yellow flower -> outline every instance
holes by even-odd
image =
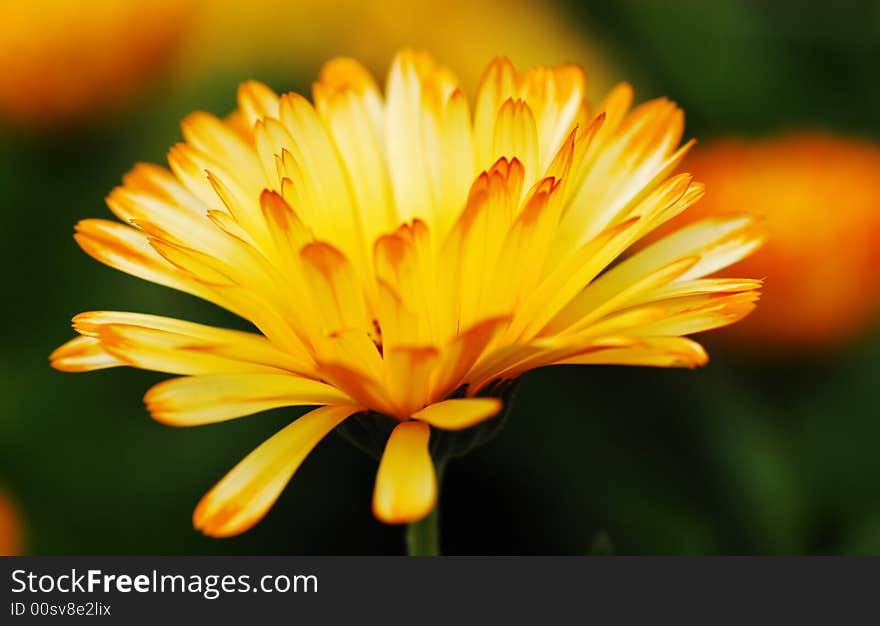
[[[759,312],[723,334],[737,345],[760,351],[795,351],[831,349],[849,341],[869,327],[880,307],[880,281],[877,277],[880,258],[880,148],[863,141],[845,139],[819,133],[803,132],[757,142],[728,139],[691,153],[683,166],[707,185],[707,200],[669,225],[673,227],[704,217],[745,210],[763,220],[769,243],[756,254],[725,271],[766,278],[767,284]]]
[[[174,50],[186,20],[190,0],[157,0],[150,2],[136,2],[128,0],[92,0],[86,4],[78,0],[8,0],[0,4],[0,116],[18,124],[45,125],[67,122],[89,116],[128,97],[162,69]]]
[[[267,512],[306,455],[325,435],[356,413],[389,415],[394,425],[379,466],[373,501],[374,515],[389,523],[417,521],[434,508],[437,486],[428,444],[434,433],[467,429],[495,416],[503,406],[494,389],[533,368],[554,364],[614,364],[693,367],[707,361],[701,346],[683,335],[731,324],[753,309],[758,281],[705,278],[757,248],[761,237],[750,217],[713,218],[696,224],[613,266],[628,246],[697,201],[703,189],[687,175],[671,176],[690,144],[680,148],[683,112],[664,98],[631,109],[632,89],[621,84],[595,109],[584,98],[585,76],[577,66],[538,68],[519,74],[505,58],[488,66],[472,108],[453,74],[424,54],[404,50],[392,64],[384,97],[369,74],[350,58],[326,64],[313,90],[314,105],[297,93],[278,96],[262,84],[246,83],[239,90],[239,109],[226,121],[198,112],[182,122],[185,141],[169,151],[170,169],[138,164],[107,200],[120,222],[95,219],[80,221],[75,238],[87,253],[116,269],[207,299],[251,321],[259,332],[239,332],[144,314],[100,311],[76,315],[73,326],[81,334],[50,357],[57,369],[79,371],[126,365],[182,375],[151,388],[145,402],[157,421],[180,426],[215,423],[282,406],[323,405],[285,427],[248,456],[201,500],[193,523],[210,536],[228,536],[247,530]]]

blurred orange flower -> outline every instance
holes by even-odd
[[[92,0],[87,3],[70,0],[8,0],[0,3],[0,116],[15,124],[45,126],[86,118],[125,99],[166,66],[180,37],[190,3],[185,0],[154,0],[150,2],[136,2],[128,0]]]
[[[12,556],[20,554],[22,549],[21,523],[16,509],[5,491],[0,490],[0,556]]]
[[[846,139],[820,133],[800,133],[754,143],[731,139],[693,151],[682,167],[706,184],[706,198],[671,226],[711,215],[747,211],[764,218],[769,237],[762,249],[726,270],[728,274],[766,277],[766,286],[758,312],[720,335],[744,340],[753,349],[784,351],[819,350],[837,347],[867,328],[880,301],[880,148],[863,141]]]
[[[280,0],[213,0],[210,11],[203,11],[188,40],[181,67],[184,78],[202,71],[208,66],[249,77],[255,65],[293,67],[302,76],[309,76],[319,68],[328,56],[345,55],[357,58],[374,72],[383,72],[397,49],[412,45],[428,50],[455,67],[463,86],[471,91],[477,87],[486,59],[503,54],[521,67],[573,62],[590,68],[587,95],[596,99],[606,93],[619,78],[603,49],[592,36],[585,36],[585,25],[569,18],[558,2],[531,0],[450,0],[440,3],[419,3],[402,0],[363,2],[352,0],[302,0],[295,2]]]
[[[362,59],[372,70],[383,70],[396,50],[411,43],[436,52],[457,66],[464,88],[475,89],[483,67],[473,60],[504,54],[521,66],[575,62],[592,68],[586,93],[594,99],[608,91],[617,78],[599,44],[584,35],[583,24],[573,24],[555,4],[530,0],[487,0],[478,3],[456,0],[439,3],[412,3],[399,0],[365,3],[352,0],[211,0],[160,0],[144,3],[127,0],[94,0],[86,6],[73,0],[9,0],[0,4],[0,117],[16,125],[47,126],[79,121],[111,108],[150,84],[163,70],[169,70],[182,83],[208,72],[252,76],[255,67],[271,68],[281,75],[295,72],[304,76],[314,73],[328,55],[346,54]]]

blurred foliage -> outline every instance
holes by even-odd
[[[875,338],[837,353],[792,361],[755,362],[710,346],[711,364],[695,372],[603,367],[555,367],[526,375],[507,428],[489,445],[449,465],[443,491],[441,525],[447,553],[585,554],[612,546],[615,554],[795,553],[880,554],[880,390],[880,340]],[[160,375],[125,369],[70,376],[49,369],[46,355],[71,335],[66,322],[78,311],[103,308],[149,312],[232,326],[241,324],[210,305],[103,267],[80,252],[69,234],[77,219],[106,215],[102,198],[137,160],[162,161],[166,149],[179,138],[178,120],[195,108],[225,114],[234,104],[235,83],[217,74],[173,88],[162,86],[137,108],[93,126],[51,135],[0,130],[3,256],[7,294],[2,312],[4,332],[0,376],[0,479],[21,506],[28,551],[39,554],[222,553],[401,553],[402,529],[380,525],[369,513],[375,462],[336,436],[326,439],[309,457],[268,517],[248,534],[230,540],[207,540],[191,529],[190,514],[199,497],[239,459],[298,412],[284,410],[208,427],[175,430],[149,420],[140,400]],[[876,2],[798,4],[733,1],[664,3],[628,0],[568,7],[570,15],[601,34],[621,60],[641,99],[664,94],[685,106],[689,133],[702,138],[734,132],[754,134],[797,126],[825,127],[878,139],[880,11]],[[275,87],[304,89],[312,76],[256,74]]]
[[[876,115],[880,86],[873,78],[880,55],[880,4],[872,0],[843,0],[839,2],[761,2],[757,0],[681,0],[672,4],[657,1],[623,0],[616,2],[587,2],[579,5],[577,14],[598,26],[598,32],[607,33],[614,51],[630,67],[641,97],[665,95],[678,101],[687,112],[689,132],[703,139],[716,134],[757,133],[803,127],[820,127],[879,137],[880,125]]]

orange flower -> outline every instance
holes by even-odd
[[[818,133],[802,133],[754,143],[731,139],[694,151],[682,167],[707,184],[706,198],[672,224],[672,228],[703,217],[746,211],[763,219],[769,236],[767,244],[757,253],[724,270],[728,274],[766,277],[767,282],[759,312],[721,335],[745,341],[752,349],[784,351],[833,348],[851,339],[871,324],[880,301],[880,148],[861,141],[844,139]]]
[[[154,0],[150,2],[137,2],[126,0],[91,0],[86,3],[76,0],[6,0],[0,4],[0,116],[14,123],[28,125],[49,125],[92,116],[95,112],[116,104],[136,91],[165,66],[178,41],[187,12],[187,0]]]
[[[733,323],[753,310],[759,281],[712,279],[710,274],[752,252],[762,238],[751,217],[736,216],[700,221],[611,267],[627,248],[699,199],[703,187],[686,175],[670,176],[691,144],[680,147],[684,113],[664,98],[632,108],[632,89],[622,84],[595,108],[585,98],[585,76],[578,66],[540,67],[520,74],[507,59],[496,59],[487,68],[472,107],[453,73],[425,54],[404,50],[393,62],[384,96],[367,70],[349,58],[329,62],[313,89],[314,105],[296,93],[281,96],[253,81],[240,87],[239,108],[227,121],[195,112],[182,123],[185,141],[169,151],[170,168],[138,164],[107,199],[120,222],[90,218],[77,225],[76,240],[89,255],[121,271],[204,298],[251,321],[257,332],[242,332],[138,313],[98,311],[76,315],[73,328],[81,334],[51,355],[55,368],[79,372],[125,365],[181,375],[151,388],[145,399],[154,419],[180,427],[216,423],[274,408],[301,405],[320,406],[291,423],[252,452],[204,497],[194,512],[195,526],[212,536],[242,533],[265,515],[308,453],[332,430],[357,413],[390,423],[375,484],[373,511],[388,523],[412,522],[428,515],[436,502],[437,482],[429,445],[435,434],[478,427],[502,411],[504,384],[537,367],[556,364],[616,364],[690,368],[707,362],[705,351],[686,335]]]

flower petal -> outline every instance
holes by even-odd
[[[66,342],[51,353],[50,360],[51,366],[61,371],[72,372],[83,372],[122,366],[127,365],[105,350],[97,338],[84,336],[80,336]]]
[[[640,340],[632,346],[615,348],[604,348],[592,349],[580,354],[556,361],[554,364],[590,364],[693,368],[704,365],[708,360],[708,355],[699,343],[684,337],[651,337]]]
[[[527,103],[519,99],[515,100],[511,98],[505,101],[499,110],[495,123],[492,154],[495,158],[501,157],[514,158],[518,159],[524,167],[527,187],[538,177],[539,159],[538,134],[533,113]]]
[[[146,194],[166,203],[173,205],[195,217],[203,217],[206,207],[199,199],[188,191],[168,168],[148,163],[141,162],[137,164],[127,173],[123,177],[123,187],[133,192]]]
[[[251,128],[262,117],[278,117],[279,99],[276,93],[265,85],[257,81],[250,80],[241,84],[238,91],[238,99],[239,107],[245,119],[246,124]]]
[[[646,276],[628,281],[609,281],[604,280],[613,270],[601,276],[586,287],[541,331],[543,335],[559,332],[576,332],[585,328],[595,321],[612,312],[623,308],[642,294],[664,286],[682,275],[699,261],[699,257],[686,257],[655,270]]]
[[[276,373],[290,371],[302,374],[310,373],[315,368],[305,354],[292,354],[282,351],[263,336],[252,333],[209,326],[160,316],[114,311],[91,311],[74,316],[74,327],[80,334],[98,338],[105,349],[126,364],[146,369],[184,375],[235,372]]]
[[[307,405],[351,404],[352,400],[344,393],[325,383],[293,375],[277,374],[209,374],[171,379],[158,384],[149,390],[144,399],[151,414],[157,421],[176,426],[193,426],[224,421],[279,407]]]
[[[578,65],[567,64],[554,67],[536,67],[524,73],[520,81],[520,96],[527,102],[535,117],[539,140],[539,151],[542,160],[541,167],[546,167],[576,122],[578,114],[583,103],[586,89],[586,75]]]
[[[440,351],[432,346],[395,346],[385,351],[384,360],[386,371],[386,386],[396,409],[394,413],[399,418],[404,419],[423,406],[430,400],[428,396],[431,377],[436,368],[440,358]]]
[[[329,334],[356,328],[369,332],[372,328],[371,319],[367,312],[363,288],[353,264],[343,253],[331,245],[323,242],[314,242],[306,245],[299,253],[305,278],[311,289],[311,296],[318,310],[323,317],[325,334]]]
[[[662,303],[655,303],[649,306],[665,305],[669,307],[667,316],[630,330],[635,334],[645,336],[660,336],[687,335],[710,330],[735,323],[753,311],[760,294],[751,290],[730,295],[695,296],[686,298],[675,298]]]
[[[440,360],[435,369],[433,380],[431,398],[441,398],[446,397],[456,390],[464,381],[465,376],[478,360],[490,343],[509,320],[508,316],[487,319],[475,325],[452,338],[441,353]]]
[[[377,473],[373,499],[373,513],[381,521],[392,524],[408,523],[422,519],[434,509],[437,497],[437,478],[428,447],[430,428],[427,423],[415,421],[405,421],[396,426],[389,437]]]
[[[504,405],[499,398],[480,398],[460,398],[447,400],[432,404],[414,413],[413,418],[427,423],[442,430],[461,430],[475,425],[498,414]]]
[[[213,115],[203,112],[195,112],[186,117],[181,123],[182,132],[187,142],[200,151],[209,155],[227,168],[230,168],[248,189],[262,188],[266,183],[260,163],[254,150],[227,124]]]
[[[590,145],[585,158],[588,170],[562,224],[563,231],[571,237],[566,244],[575,246],[588,240],[612,225],[626,210],[656,187],[680,162],[692,143],[688,143],[676,150],[683,134],[684,120],[683,112],[672,102],[661,98],[640,105],[630,112],[617,128],[608,118]]]
[[[486,167],[491,164],[493,156],[493,149],[496,118],[504,102],[516,95],[517,91],[517,72],[510,60],[504,57],[497,57],[491,62],[482,76],[478,90],[474,112],[474,138],[478,167]]]
[[[312,197],[310,215],[303,214],[319,239],[330,241],[355,263],[357,267],[365,267],[369,258],[363,218],[358,208],[352,181],[347,175],[338,150],[318,113],[307,99],[296,94],[287,94],[281,98],[279,111],[280,121],[290,141],[281,144],[282,151],[274,154],[280,154],[285,162],[292,160],[289,164],[298,166],[289,171],[284,167],[284,172],[294,187],[302,187],[305,192]],[[292,201],[291,205],[299,211],[304,207]],[[278,132],[279,139],[284,142],[285,133]]]
[[[372,241],[382,233],[392,229],[397,221],[397,215],[392,196],[390,179],[383,151],[383,105],[380,93],[373,79],[361,65],[351,59],[341,58],[329,62],[322,68],[320,79],[313,87],[315,106],[324,122],[337,148],[361,215],[368,240]]]
[[[457,142],[461,137],[450,137],[438,132],[446,123],[444,110],[452,95],[458,88],[458,81],[449,70],[435,63],[427,54],[404,50],[395,57],[388,76],[385,116],[385,139],[392,189],[400,222],[415,218],[432,219],[437,215],[438,204],[442,197],[442,185],[457,180],[449,175],[442,182],[436,178],[443,175],[443,156],[446,141]]]
[[[189,293],[218,303],[216,297],[209,290],[182,274],[153,249],[144,233],[136,228],[113,221],[98,219],[87,219],[79,222],[76,227],[75,240],[85,252],[97,260],[113,268],[140,278]]]
[[[353,406],[329,406],[316,409],[299,418],[264,442],[240,462],[201,499],[193,514],[193,526],[207,535],[218,537],[227,537],[241,533],[249,529],[264,517],[302,462],[320,440],[345,419],[361,409]]]

